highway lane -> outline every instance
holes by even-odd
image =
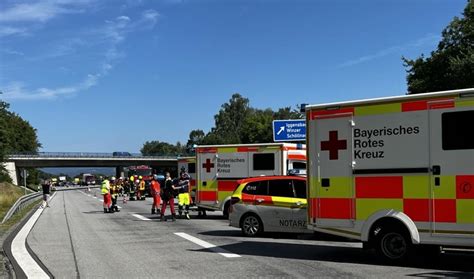
[[[89,197],[84,191],[72,191],[58,192],[51,203],[51,207],[45,210],[28,237],[28,244],[56,278],[84,278],[109,277],[126,278],[149,277],[195,277],[199,278],[220,277],[290,277],[294,278],[323,277],[381,277],[459,275],[473,275],[470,263],[474,262],[474,257],[470,255],[443,255],[438,263],[420,261],[409,267],[380,265],[373,254],[362,250],[360,244],[348,241],[319,239],[310,234],[300,236],[273,234],[257,238],[248,238],[242,237],[239,230],[228,226],[228,221],[222,218],[220,213],[211,213],[207,219],[198,219],[195,212],[191,213],[192,220],[178,220],[174,222],[158,222],[157,217],[150,214],[151,198],[144,201],[130,201],[126,204],[119,203],[122,208],[122,212],[111,214],[103,214],[99,195],[95,189]],[[183,233],[207,242],[225,250],[207,249],[176,234]],[[234,254],[241,257],[226,257],[216,252],[225,252]],[[140,219],[131,214],[137,214],[151,220],[145,221]]]

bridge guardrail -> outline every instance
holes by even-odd
[[[66,158],[114,158],[121,159],[119,158],[128,159],[148,159],[152,158],[171,159],[176,159],[180,155],[174,155],[146,156],[139,154],[133,154],[130,156],[114,156],[110,153],[98,153],[76,152],[38,152],[36,153],[26,153],[12,154],[8,154],[7,157],[22,158],[31,158],[44,157],[49,158],[53,157]]]
[[[31,193],[23,196],[19,198],[9,210],[2,220],[2,224],[9,220],[13,215],[26,206],[33,202],[37,199],[42,197],[42,193],[41,192],[37,192],[35,193]]]

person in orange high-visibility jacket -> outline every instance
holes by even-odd
[[[158,179],[157,175],[153,175],[151,179],[150,186],[150,192],[153,198],[153,202],[151,210],[151,214],[160,214],[160,207],[161,199],[160,194],[161,190],[160,188],[161,186],[157,180]]]

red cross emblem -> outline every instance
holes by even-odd
[[[214,163],[211,163],[211,161],[209,158],[205,160],[207,161],[202,165],[203,167],[204,168],[205,168],[207,173],[209,173],[212,168],[214,168]]]
[[[337,160],[338,158],[338,151],[341,150],[346,150],[347,148],[347,140],[338,140],[338,131],[329,131],[329,141],[321,141],[321,150],[324,151],[329,151],[329,159],[332,160]]]

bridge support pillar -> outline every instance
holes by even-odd
[[[124,177],[124,168],[122,167],[116,167],[116,176],[117,178],[121,177]]]
[[[13,162],[6,162],[5,164],[4,162],[5,169],[6,169],[8,174],[12,180],[12,182],[13,184],[18,185],[19,177],[16,167],[16,164]]]

